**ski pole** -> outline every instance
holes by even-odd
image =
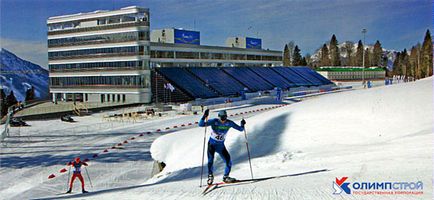
[[[66,189],[69,190],[68,183],[69,185],[70,175],[71,169],[71,165],[69,165],[68,174],[68,178],[66,184]]]
[[[253,180],[253,174],[251,162],[250,152],[249,149],[248,142],[246,129],[244,128],[245,139],[247,151],[248,152],[248,156],[250,168],[251,176]]]
[[[89,182],[91,186],[92,189],[93,187],[88,171],[86,166],[85,169],[87,176],[89,180]]]
[[[207,120],[206,118],[205,124],[204,137],[203,142],[202,161],[201,168],[201,172],[200,187],[202,186],[202,182],[204,167],[204,163],[205,147],[206,140],[207,128]]]

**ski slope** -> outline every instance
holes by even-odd
[[[121,122],[102,120],[104,115],[116,113],[122,113],[124,109],[95,113],[89,116],[75,117],[76,123],[61,122],[60,119],[27,121],[30,126],[24,127],[10,127],[10,137],[6,137],[6,142],[1,144],[0,153],[0,199],[23,199],[52,198],[67,190],[66,183],[68,173],[60,173],[59,169],[66,168],[65,163],[70,161],[77,156],[91,159],[88,170],[92,180],[93,186],[92,188],[85,174],[86,188],[91,191],[104,191],[141,184],[150,178],[154,162],[149,152],[152,142],[162,135],[172,133],[177,130],[194,127],[194,122],[198,120],[199,115],[180,115],[170,114],[166,116],[143,120],[135,123],[125,121]],[[228,114],[231,114],[270,107],[276,105],[252,105],[241,108],[229,108]],[[76,195],[80,190],[80,182],[75,182],[73,191]],[[130,142],[114,149],[110,149],[126,139]],[[51,174],[55,174],[56,178],[50,179],[46,178]],[[181,127],[180,124],[187,124],[193,122],[191,126]],[[91,158],[95,154],[99,154],[98,158]],[[245,114],[246,118],[253,114]],[[155,132],[160,128],[162,132]],[[109,152],[103,152],[106,148]],[[130,139],[136,137],[135,141]],[[172,128],[178,126],[176,130]],[[166,127],[171,127],[167,131]],[[151,134],[147,134],[150,130]]]
[[[126,149],[110,154],[100,161],[91,162],[90,168],[94,187],[89,194],[54,195],[64,188],[66,177],[52,182],[45,180],[47,172],[60,168],[59,164],[44,166],[31,165],[20,168],[2,166],[0,173],[1,180],[11,180],[11,186],[3,185],[0,189],[0,195],[12,199],[46,198],[51,199],[188,199],[358,199],[432,199],[433,127],[433,95],[432,78],[410,83],[338,93],[315,97],[298,103],[256,114],[246,116],[248,137],[252,158],[252,165],[255,178],[282,176],[284,177],[244,184],[224,185],[212,191],[205,196],[200,195],[204,188],[199,188],[204,128],[199,127],[177,131],[170,134],[152,134],[147,138],[132,145],[133,149]],[[333,195],[332,185],[335,177],[349,176],[349,181],[370,182],[413,182],[422,181],[424,185],[423,195],[413,196],[404,195],[392,196],[379,196]],[[113,143],[141,131],[168,126],[172,123],[178,124],[199,117],[191,116],[133,125],[128,128],[109,131],[107,136],[102,133],[86,136],[86,153],[103,149],[103,145]],[[227,136],[226,145],[231,155],[233,164],[231,176],[240,179],[250,179],[250,173],[243,133],[231,129]],[[54,146],[48,142],[38,144],[41,150],[50,150],[54,155],[72,156],[71,149],[66,149],[75,142],[70,140]],[[152,159],[164,161],[167,165],[163,171],[150,179],[149,169]],[[224,168],[221,159],[216,155],[215,170],[215,180],[220,181]],[[16,156],[27,157],[43,157],[44,153],[21,152]],[[229,111],[236,112],[250,109],[246,107]],[[232,118],[238,124],[241,117]],[[13,153],[14,149],[6,149],[7,153]],[[69,139],[81,140],[78,136]],[[210,117],[215,117],[216,113],[212,112]],[[76,182],[76,192],[80,183]],[[5,156],[3,148],[1,159]]]
[[[256,177],[289,176],[283,178],[267,180],[250,184],[228,185],[211,192],[206,197],[213,199],[334,199],[332,183],[336,177],[348,176],[349,179],[368,182],[406,181],[411,182],[424,181],[424,196],[375,196],[388,199],[428,199],[432,197],[432,184],[433,120],[432,77],[418,82],[327,95],[257,115],[247,119],[247,129],[252,157],[253,170]],[[154,142],[151,148],[152,157],[157,160],[164,161],[167,165],[159,178],[155,177],[140,188],[108,194],[126,198],[137,195],[155,198],[163,197],[167,199],[193,199],[200,198],[199,182],[203,133],[203,127],[160,137]],[[249,178],[250,174],[243,134],[232,129],[228,134],[226,144],[232,157],[234,167],[231,175],[239,179]],[[217,170],[216,178],[221,177],[224,169],[223,163],[219,161],[216,166]],[[342,196],[337,198],[368,198],[365,196]],[[295,176],[300,173],[304,175]]]

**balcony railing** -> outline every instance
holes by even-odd
[[[98,44],[113,43],[131,42],[135,41],[138,42],[145,41],[149,41],[149,39],[147,40],[138,40],[135,38],[131,39],[127,39],[115,40],[98,40],[92,41],[74,42],[67,42],[59,44],[48,44],[48,48],[57,47],[75,46],[82,45]]]
[[[126,23],[116,24],[102,25],[91,27],[75,28],[64,30],[58,30],[48,31],[48,35],[55,35],[71,33],[83,32],[94,31],[106,30],[122,28],[138,26],[148,26],[150,25],[149,21],[140,21],[136,22]]]
[[[142,52],[128,52],[126,53],[113,53],[95,54],[84,55],[68,56],[58,56],[49,58],[49,60],[61,60],[72,59],[89,58],[96,58],[109,57],[113,57],[132,56],[140,56],[145,54]]]
[[[54,69],[50,69],[50,72],[69,72],[84,71],[89,72],[106,71],[116,71],[135,70],[144,70],[149,69],[149,68],[135,67],[99,67],[97,68],[70,68]]]
[[[133,85],[116,85],[102,84],[98,84],[100,85],[95,84],[95,85],[60,85],[51,85],[48,87],[53,88],[138,88],[136,89],[142,88],[146,88],[145,86]]]

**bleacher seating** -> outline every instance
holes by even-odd
[[[185,69],[187,69],[191,72],[197,77],[201,79],[204,83],[208,85],[221,94],[225,96],[238,94],[246,88],[247,87],[243,85],[233,78],[218,68],[208,67],[209,68],[201,67],[189,67]]]
[[[310,68],[306,67],[302,67],[296,66],[298,67],[290,67],[290,69],[294,71],[300,75],[306,78],[311,82],[318,86],[320,85],[329,84],[324,82],[314,75],[312,74],[317,74],[317,73],[311,70]],[[322,75],[320,75],[318,74],[320,76]]]
[[[249,69],[245,67],[223,67],[221,69],[243,84],[246,85],[251,92],[270,90],[274,88],[274,86],[258,75]]]
[[[286,79],[282,76],[270,68],[268,67],[249,67],[250,71],[251,70],[269,82],[275,87],[278,87],[284,89],[288,89],[288,88],[296,86],[296,84]]]
[[[197,98],[208,98],[217,97],[218,95],[209,88],[205,86],[205,84],[185,70],[185,68],[175,67],[167,67],[163,68],[157,68],[157,71],[162,75],[168,80],[169,80],[179,88],[181,88],[191,95],[192,97]]]
[[[295,67],[297,70],[297,68],[302,69],[306,71],[312,75],[313,76],[320,80],[323,84],[323,85],[332,84],[332,82],[320,74],[313,70],[307,67],[299,66]]]
[[[155,68],[155,75],[152,76],[152,92],[156,95],[154,99],[160,102],[185,102],[200,98],[205,98],[225,97],[233,95],[238,95],[247,88],[247,92],[251,92],[271,90],[277,87],[284,89],[284,90],[302,86],[319,86],[333,83],[327,79],[308,67],[297,66],[297,67],[202,67],[171,67]],[[177,90],[168,92],[163,86],[169,81]]]
[[[314,86],[315,84],[311,82],[307,79],[300,75],[294,71],[290,69],[292,67],[272,67],[273,70],[282,75],[282,76],[296,84],[298,86]]]

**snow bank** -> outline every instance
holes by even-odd
[[[332,175],[310,179],[311,184],[322,183],[322,187],[330,191],[329,187],[335,176],[353,175],[353,177],[360,177],[383,180],[381,177],[386,174],[388,178],[401,181],[420,180],[424,181],[425,194],[430,194],[432,171],[432,149],[433,111],[432,85],[433,77],[419,81],[403,84],[332,94],[310,99],[299,103],[262,113],[247,119],[247,129],[250,147],[253,159],[254,170],[258,176],[268,176],[277,175],[291,171],[302,172],[307,170],[324,169],[331,170]],[[160,137],[152,144],[151,151],[152,157],[156,160],[165,162],[167,165],[158,178],[154,178],[151,182],[158,182],[166,178],[170,179],[176,176],[180,179],[197,178],[200,171],[204,128],[195,128]],[[249,171],[243,134],[232,129],[228,134],[226,144],[234,162],[233,174],[238,178],[249,178]],[[224,167],[220,158],[217,158],[217,173],[222,174]],[[210,129],[208,129],[207,139],[208,140]]]

